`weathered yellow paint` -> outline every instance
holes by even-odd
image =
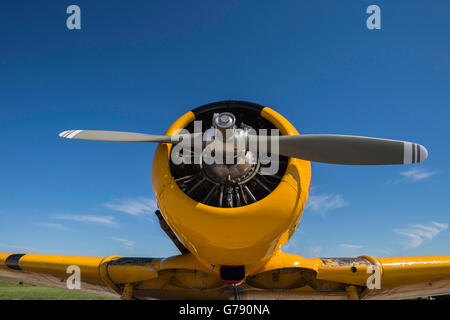
[[[333,281],[350,284],[365,286],[368,278],[371,275],[367,273],[367,268],[372,265],[380,267],[381,289],[393,288],[397,286],[419,283],[425,283],[445,279],[450,279],[450,256],[429,256],[407,257],[390,257],[376,258],[368,256],[362,256],[365,260],[358,264],[341,265],[335,264],[321,265],[318,271],[317,279]],[[356,267],[357,272],[352,272],[351,267]],[[316,259],[317,264],[322,259]]]
[[[354,285],[365,286],[368,278],[370,276],[367,272],[367,268],[371,265],[371,262],[365,258],[347,264],[340,262],[344,259],[335,258],[337,259],[317,259],[318,258],[310,260],[318,266],[318,270],[317,279],[342,283],[350,284]],[[325,260],[326,263],[322,263]]]
[[[110,279],[119,284],[128,283],[132,283],[147,280],[155,279],[158,277],[159,265],[159,258],[151,263],[143,265],[108,265],[107,269],[107,273]]]

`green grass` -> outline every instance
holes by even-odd
[[[16,280],[8,280],[0,279],[0,300],[111,300],[115,298],[105,297],[98,295],[86,293],[74,290],[68,290],[57,288],[51,288],[47,287],[30,285],[25,283],[21,284]]]

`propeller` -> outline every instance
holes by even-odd
[[[374,165],[405,164],[418,163],[424,161],[428,155],[426,148],[421,145],[409,142],[376,138],[344,135],[320,134],[313,134],[309,135],[282,136],[278,137],[279,141],[279,154],[286,156],[317,162],[333,164],[358,165]]]
[[[310,161],[333,164],[360,165],[408,164],[423,162],[429,156],[426,148],[419,144],[401,141],[357,136],[323,134],[313,134],[309,135],[278,136],[272,137],[248,136],[248,139],[267,139],[269,148],[272,143],[271,139],[278,139],[279,148],[278,153],[281,155]],[[188,138],[194,139],[198,134],[171,135],[153,135],[138,133],[111,131],[81,130],[68,130],[59,134],[61,138],[102,141],[135,142],[178,143]],[[197,136],[202,137],[201,132]],[[272,154],[277,150],[271,150]]]
[[[196,136],[191,134],[183,135],[154,135],[138,133],[127,132],[113,131],[89,130],[69,130],[60,133],[59,136],[63,138],[70,139],[85,140],[100,141],[123,142],[145,142],[168,143],[174,143],[182,141],[182,139],[189,138],[189,137],[193,138]]]

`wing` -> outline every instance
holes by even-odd
[[[75,272],[72,266],[78,266],[81,278],[81,291],[113,297],[118,297],[117,292],[110,287],[102,278],[102,275],[99,269],[102,264],[113,257],[104,258],[62,255],[29,254],[21,253],[0,253],[0,276],[6,277],[28,282],[34,284],[41,284],[52,287],[57,287],[67,289],[67,281],[71,275]]]
[[[253,276],[252,282],[247,277],[247,282],[255,287],[270,289],[283,289],[300,298],[306,298],[361,299],[403,299],[450,294],[450,255],[440,256],[385,257],[375,258],[367,255],[354,258],[304,258],[294,255],[282,254],[283,257],[280,262],[265,268],[267,270]]]
[[[374,258],[370,256],[362,256],[358,258],[350,259],[342,258],[330,259],[320,259],[323,263],[318,272],[317,279],[346,283],[346,292],[356,298],[369,299],[401,299],[450,294],[450,255],[445,256],[422,256],[400,257],[386,257]]]
[[[71,281],[75,269],[79,270],[82,291],[110,296],[119,296],[123,299],[135,298],[139,299],[156,298],[177,299],[181,298],[204,299],[227,299],[233,296],[232,288],[219,289],[225,285],[213,272],[201,265],[190,253],[167,258],[132,258],[116,256],[102,257],[92,257],[61,255],[54,255],[15,253],[0,253],[0,276],[24,280],[33,283],[68,288],[67,283]]]
[[[0,275],[67,288],[67,282],[73,274],[73,266],[77,266],[80,272],[81,290],[93,293],[120,296],[124,299],[132,298],[143,299],[150,298],[183,299],[230,299],[238,297],[245,299],[398,299],[450,294],[450,256],[393,257],[375,258],[367,255],[355,258],[307,258],[279,252],[263,266],[253,271],[237,289],[225,285],[214,271],[200,263],[189,253],[167,258],[130,258],[117,256],[101,257],[92,257],[11,253],[0,253]]]
[[[427,256],[405,257],[386,257],[377,259],[381,268],[381,285],[380,289],[370,290],[366,290],[363,297],[369,299],[387,299],[411,298],[427,296],[450,294],[450,255],[444,256]]]

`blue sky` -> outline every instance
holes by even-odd
[[[427,146],[429,159],[421,165],[368,167],[312,164],[312,195],[299,229],[287,246],[285,251],[306,256],[348,256],[366,254],[377,256],[439,254],[450,254],[449,206],[450,34],[449,5],[446,1],[388,1],[85,1],[10,1],[0,6],[0,250],[86,255],[169,256],[178,251],[161,230],[154,216],[150,172],[155,144],[120,144],[61,140],[57,134],[67,129],[97,129],[131,131],[161,134],[178,117],[189,109],[214,101],[230,99],[246,100],[272,107],[290,120],[301,133],[328,133],[362,135],[411,141]],[[79,5],[82,13],[81,30],[67,30],[65,9],[71,4]],[[366,8],[375,3],[381,8],[381,30],[368,30]]]

